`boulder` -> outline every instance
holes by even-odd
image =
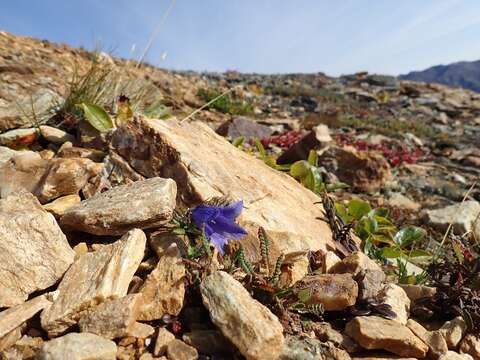
[[[78,230],[98,235],[121,235],[132,228],[148,228],[162,225],[171,220],[175,206],[176,184],[172,179],[153,178],[132,183],[128,185],[119,186],[97,195],[67,209],[60,220],[61,225],[69,229]]]
[[[66,273],[58,287],[59,294],[51,306],[43,311],[41,315],[41,325],[51,336],[57,336],[63,333],[76,323],[85,313],[88,309],[108,299],[122,297],[127,294],[128,286],[144,255],[146,240],[145,234],[139,228],[130,231],[119,240],[112,244],[104,246],[99,250],[80,256]]]
[[[154,320],[161,319],[165,314],[177,316],[182,309],[185,292],[185,286],[184,282],[185,272],[185,267],[176,244],[172,244],[164,253],[160,258],[155,269],[150,273],[142,286],[139,290],[143,297],[143,303],[140,309],[139,320]]]
[[[283,328],[276,316],[272,314],[268,308],[252,298],[246,289],[230,275],[225,272],[217,271],[206,278],[202,283],[200,288],[203,302],[209,313],[214,324],[218,327],[225,337],[231,341],[247,359],[272,360],[277,359],[281,352],[284,343]]]
[[[114,342],[93,334],[85,333],[71,333],[64,336],[46,342],[41,346],[39,351],[36,356],[36,359],[41,360],[63,360],[67,359],[72,360],[116,360],[117,347]]]
[[[320,201],[319,197],[288,176],[269,167],[261,161],[238,149],[216,134],[207,125],[197,122],[183,122],[159,120],[137,119],[125,124],[117,129],[113,135],[112,142],[113,148],[138,172],[146,177],[170,177],[176,180],[179,188],[178,199],[181,206],[192,206],[213,197],[226,195],[235,200],[244,200],[245,208],[238,221],[250,234],[241,240],[248,256],[254,257],[259,254],[256,234],[260,225],[265,229],[271,240],[271,254],[286,253],[302,250],[319,250],[328,247],[335,248],[330,229],[326,223],[317,219],[322,217],[322,206],[314,203]]]
[[[395,321],[386,319],[376,316],[364,316],[357,317],[352,320],[346,325],[345,332],[360,344],[364,349],[382,349],[404,357],[424,358],[429,350],[428,346],[416,336],[414,335],[412,331],[405,326]]]
[[[339,311],[355,304],[358,294],[358,285],[353,279],[351,274],[323,274],[321,275],[314,275],[305,277],[302,282],[301,288],[310,290],[310,295],[305,302],[307,304],[322,304],[326,311]]]
[[[70,247],[65,236],[59,227],[53,216],[43,209],[36,198],[24,190],[0,200],[0,307],[9,307],[23,303],[31,293],[48,288],[58,282],[74,260],[75,253]]]

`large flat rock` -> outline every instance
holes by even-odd
[[[319,197],[305,188],[288,175],[272,169],[259,160],[233,146],[206,125],[199,122],[184,122],[142,119],[137,119],[125,124],[114,133],[112,143],[115,150],[130,163],[133,168],[145,177],[170,177],[176,181],[179,189],[178,198],[180,204],[191,206],[212,197],[228,195],[235,200],[243,199],[245,208],[239,219],[240,224],[251,234],[241,241],[251,255],[257,243],[255,235],[259,226],[263,226],[273,241],[272,251],[281,251],[286,252],[309,249],[316,250],[334,246],[330,229],[325,222],[317,219],[323,217],[321,204],[313,204],[320,201]]]
[[[119,186],[98,194],[82,202],[67,209],[61,218],[62,226],[72,229],[99,235],[121,235],[132,228],[145,228],[162,225],[169,221],[172,217],[176,201],[176,184],[172,179],[153,178],[125,185]]]
[[[58,287],[59,294],[51,306],[43,311],[41,315],[41,325],[51,336],[57,336],[63,333],[76,323],[86,312],[90,308],[104,301],[125,296],[130,282],[144,255],[146,240],[145,234],[140,229],[133,229],[113,244],[107,245],[96,251],[82,255],[68,270]]]
[[[70,247],[65,236],[58,225],[54,217],[42,208],[38,201],[32,194],[22,191],[0,200],[0,307],[9,307],[23,303],[32,292],[45,289],[55,284],[63,275],[74,260],[74,252]]]

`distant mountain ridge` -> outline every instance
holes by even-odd
[[[446,65],[439,65],[431,67],[422,71],[414,71],[404,75],[400,75],[399,78],[403,80],[412,80],[433,83],[437,83],[469,89],[480,93],[480,60],[470,62],[466,61],[458,62]]]

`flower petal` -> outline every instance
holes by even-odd
[[[191,213],[191,217],[196,226],[201,229],[203,225],[203,224],[207,223],[216,217],[217,217],[220,212],[219,208],[215,207],[207,206],[203,205],[199,205],[193,209]]]
[[[218,233],[213,233],[210,237],[210,241],[217,249],[220,253],[222,255],[224,255],[224,247],[228,242],[228,241],[225,237]]]
[[[228,238],[233,239],[238,239],[248,233],[244,229],[232,221],[222,216],[219,216],[215,218],[215,223],[210,225],[215,232],[220,233]]]
[[[219,207],[220,213],[221,215],[230,220],[233,222],[240,214],[243,209],[243,202],[244,201],[240,200],[226,207],[220,208]]]

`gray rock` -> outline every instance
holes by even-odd
[[[473,200],[472,200],[438,209],[430,210],[425,211],[426,221],[433,226],[443,231],[447,229],[451,222],[455,232],[462,234],[473,229],[473,224],[479,215],[480,213],[480,203]]]
[[[164,224],[171,219],[176,201],[176,184],[172,179],[153,178],[142,181],[138,181],[128,185],[119,186],[98,194],[66,210],[60,221],[62,226],[73,229],[99,235],[120,235],[133,228],[149,228]]]

